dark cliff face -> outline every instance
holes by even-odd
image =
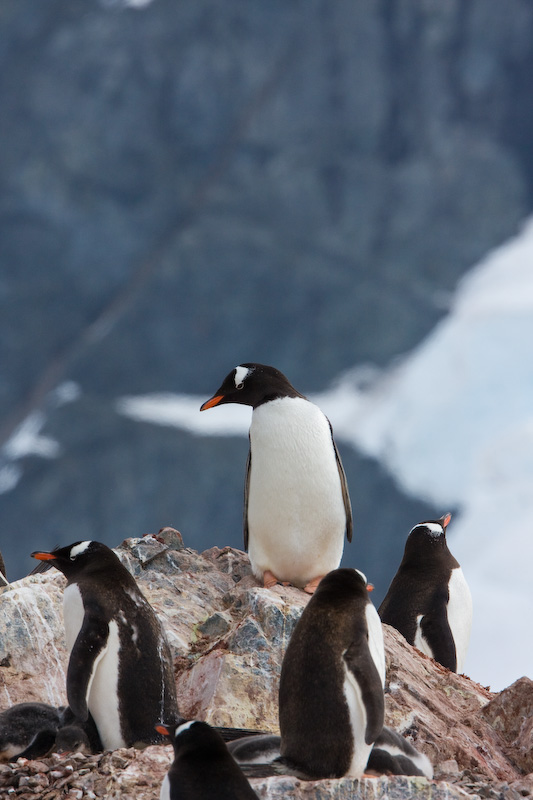
[[[20,572],[19,553],[72,540],[72,527],[82,528],[79,538],[114,539],[174,523],[196,547],[239,542],[245,440],[204,440],[119,419],[112,404],[118,396],[156,390],[206,394],[233,365],[246,361],[273,363],[304,393],[324,388],[341,372],[366,361],[384,366],[419,342],[443,315],[458,278],[488,250],[512,234],[531,208],[533,107],[531,92],[533,9],[527,0],[466,0],[440,4],[386,2],[238,3],[155,1],[141,10],[94,0],[5,0],[0,11],[0,169],[3,190],[0,205],[0,425],[3,442],[32,409],[46,410],[44,434],[56,436],[63,450],[57,459],[26,458],[17,488],[0,496],[6,571]],[[357,541],[397,539],[400,556],[406,532],[421,518],[441,513],[402,498],[377,466],[343,451],[354,505]],[[49,393],[62,380],[78,381],[83,395],[76,403],[58,406]],[[372,562],[357,562],[374,579]],[[357,558],[371,557],[370,543]]]

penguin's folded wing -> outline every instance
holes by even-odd
[[[384,712],[385,708],[383,687],[378,670],[370,653],[366,636],[361,632],[344,653],[344,660],[348,669],[353,675],[359,687],[366,713],[365,743],[369,744],[373,743],[382,730],[384,722]]]
[[[90,614],[85,614],[84,620],[71,652],[67,672],[67,697],[70,708],[78,720],[86,721],[88,717],[88,698],[91,685],[98,663],[106,652],[109,634],[109,624],[104,620]]]
[[[245,471],[244,505],[243,514],[243,525],[244,547],[245,551],[248,551],[248,541],[249,537],[248,522],[248,509],[249,489],[251,465],[251,446],[248,453]]]
[[[423,616],[419,623],[421,634],[428,644],[435,660],[445,667],[455,672],[457,668],[456,648],[452,633],[449,625],[445,606],[441,605],[436,607]]]
[[[348,542],[352,542],[353,526],[353,521],[351,504],[346,477],[338,449],[335,441],[333,437],[333,433],[331,423],[329,423],[335,455],[337,467],[341,484],[341,488],[346,517],[346,535]]]

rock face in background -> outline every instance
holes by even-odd
[[[239,726],[278,732],[277,695],[282,658],[288,641],[308,596],[296,589],[280,587],[268,591],[256,585],[245,553],[229,548],[213,548],[201,554],[185,547],[178,533],[167,528],[162,534],[163,543],[152,537],[128,540],[116,551],[135,577],[165,626],[174,658],[180,711],[185,717],[205,719],[214,724]],[[497,696],[464,676],[451,673],[410,646],[395,630],[384,625],[387,659],[386,724],[405,734],[433,762],[437,783],[407,778],[302,782],[294,778],[276,777],[252,781],[260,798],[306,798],[310,800],[356,798],[460,798],[470,794],[515,800],[533,790],[531,734],[533,682],[524,677]],[[65,701],[64,672],[67,663],[61,614],[62,576],[51,572],[26,579],[0,593],[0,709],[22,701],[40,699],[54,704]],[[39,761],[0,766],[0,786],[20,787],[20,797],[32,797],[35,786],[46,800],[57,797],[44,792],[64,789],[93,791],[95,797],[154,800],[170,760],[171,747],[151,747],[140,753],[132,749],[90,757],[76,756],[61,762],[54,756]]]
[[[150,531],[172,520],[200,550],[213,544],[240,546],[241,495],[246,449],[245,440],[207,440],[118,418],[113,405],[119,396],[152,391],[193,392],[207,396],[234,364],[251,360],[276,364],[304,393],[323,388],[342,371],[367,362],[385,365],[418,343],[443,314],[458,277],[487,251],[510,235],[531,209],[533,108],[531,92],[533,9],[528,0],[477,0],[431,3],[382,1],[286,3],[157,0],[137,10],[110,0],[4,0],[0,12],[1,175],[0,228],[0,442],[10,443],[0,453],[0,500],[6,567],[12,579],[24,575],[32,548],[93,538],[112,544],[132,531]],[[356,518],[355,544],[347,559],[365,570],[382,596],[397,565],[406,533],[419,519],[444,513],[404,499],[376,465],[342,449]],[[37,443],[15,445],[9,438],[23,419]]]

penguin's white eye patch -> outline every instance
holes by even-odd
[[[246,378],[250,372],[249,368],[241,366],[235,367],[235,373],[234,378],[236,389],[242,389]]]
[[[359,574],[366,584],[368,583],[366,576],[363,572],[357,569],[355,569],[355,573],[356,572]]]
[[[175,737],[176,737],[187,730],[194,724],[195,724],[196,720],[193,719],[184,723],[183,723],[176,729],[175,733]]]
[[[91,543],[91,541],[84,541],[73,547],[70,552],[70,560],[74,560],[80,555],[86,551]]]
[[[411,532],[418,528],[423,529],[427,531],[430,537],[437,538],[441,536],[444,532],[444,528],[441,524],[434,522],[427,522],[414,527]]]

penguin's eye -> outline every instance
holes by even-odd
[[[239,390],[243,388],[244,384],[245,383],[241,381],[241,382],[236,385],[236,389]]]

